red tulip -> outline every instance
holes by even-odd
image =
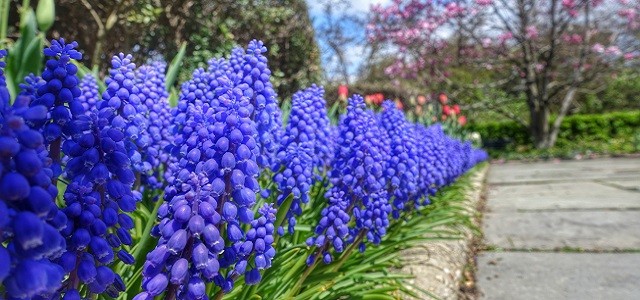
[[[459,105],[455,104],[454,106],[453,104],[453,110],[457,116],[458,115],[460,114],[460,109]]]
[[[445,104],[442,108],[443,115],[447,116],[451,114],[452,110],[450,106],[446,105]]]
[[[467,119],[466,116],[459,116],[457,122],[458,120],[458,123],[462,126],[463,126],[467,123]]]
[[[348,87],[345,85],[339,85],[338,90],[338,97],[341,99],[346,100],[348,96]]]
[[[403,105],[402,101],[398,100],[396,100],[395,103],[397,108],[401,110],[403,109]]]
[[[417,98],[417,100],[418,104],[422,105],[426,104],[427,100],[427,98],[423,95],[419,95]]]
[[[448,98],[446,94],[444,93],[440,93],[438,97],[439,102],[444,105],[445,104],[448,102]]]

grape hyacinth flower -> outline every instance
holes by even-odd
[[[63,269],[53,261],[63,253],[66,247],[65,240],[58,231],[65,228],[67,221],[65,215],[57,207],[54,200],[58,192],[56,186],[52,184],[51,160],[49,159],[42,134],[36,130],[29,128],[25,119],[41,120],[47,117],[47,108],[41,105],[27,106],[31,99],[29,95],[19,95],[11,107],[10,99],[4,75],[5,61],[0,61],[0,280],[5,288],[0,293],[0,298],[7,299],[53,298],[61,285],[65,274]],[[6,55],[6,51],[0,49],[0,59]]]
[[[317,126],[325,126],[329,124],[322,124],[322,118],[316,110],[317,106],[313,101],[318,101],[318,96],[322,97],[322,89],[315,86],[298,92],[293,95],[290,116],[282,137],[280,149],[276,158],[277,164],[271,168],[276,172],[273,178],[279,192],[276,202],[280,207],[289,196],[293,198],[287,214],[289,233],[293,233],[296,222],[296,216],[302,214],[302,205],[309,202],[309,192],[314,180],[313,172],[315,167],[319,167],[324,163],[318,159],[322,151],[326,152],[329,147],[318,145],[318,137],[322,137],[326,142],[326,132],[329,128],[322,129]],[[324,117],[328,123],[326,113]]]
[[[85,112],[89,113],[96,109],[96,106],[100,99],[99,93],[98,86],[96,79],[92,74],[85,74],[85,75],[80,82],[79,87],[82,93],[78,98],[84,108]]]
[[[82,59],[82,54],[76,50],[77,42],[65,43],[64,39],[60,39],[51,41],[51,46],[44,49],[44,55],[51,57],[45,64],[45,69],[40,77],[47,83],[38,87],[36,99],[29,105],[34,106],[42,105],[49,110],[48,117],[39,122],[30,122],[29,126],[36,128],[41,131],[45,139],[44,141],[48,148],[50,156],[53,160],[54,179],[61,173],[61,157],[60,148],[65,136],[69,136],[75,134],[73,126],[67,126],[74,117],[84,114],[84,108],[78,98],[82,93],[78,86],[77,67],[70,61]]]
[[[296,223],[296,217],[302,213],[302,204],[309,203],[309,191],[312,183],[313,169],[311,153],[311,143],[307,142],[289,142],[287,146],[279,152],[277,158],[279,162],[278,167],[272,168],[278,171],[273,178],[279,192],[275,202],[281,207],[288,197],[292,197],[291,203],[287,213],[288,227],[288,232],[293,234]],[[279,228],[279,234],[283,235],[284,231]]]
[[[431,143],[425,143],[425,146],[430,146],[430,150],[426,151],[433,151],[432,159],[433,167],[435,170],[435,189],[445,186],[448,182],[448,174],[446,158],[448,154],[445,147],[444,142],[444,133],[440,124],[436,124],[426,128],[426,136],[430,138]]]
[[[249,85],[250,89],[250,101],[254,108],[252,118],[255,122],[257,127],[257,137],[256,141],[260,150],[260,154],[258,158],[258,164],[263,167],[269,167],[273,165],[279,146],[282,128],[282,114],[279,107],[276,93],[270,80],[271,72],[268,67],[267,62],[267,58],[263,55],[267,50],[262,41],[252,40],[249,44],[247,48],[244,60],[237,60],[241,64],[241,70],[237,64],[231,64],[231,68],[237,75],[240,69],[242,72],[242,82]]]
[[[19,83],[20,91],[19,95],[24,96],[28,96],[30,100],[28,103],[34,102],[37,98],[37,91],[47,83],[40,77],[33,74],[30,74],[24,78],[24,83]]]
[[[150,166],[143,161],[141,153],[141,149],[146,149],[151,143],[149,135],[147,131],[148,124],[147,113],[147,107],[142,101],[140,95],[140,86],[136,85],[135,65],[132,61],[132,55],[120,54],[112,58],[111,63],[112,67],[109,72],[110,76],[105,81],[107,87],[102,96],[102,100],[98,104],[98,110],[109,109],[115,109],[116,118],[119,123],[115,126],[120,128],[125,135],[124,143],[126,152],[132,163],[133,169],[136,173],[147,173],[151,171]]]
[[[183,83],[182,83],[179,95],[179,99],[185,100],[196,105],[201,106],[205,104],[211,104],[215,99],[215,95],[213,89],[217,84],[216,78],[213,78],[210,73],[201,68],[199,68],[193,71],[191,79]],[[186,105],[187,101],[182,104]],[[174,114],[179,112],[173,111]],[[178,123],[173,125],[179,125]]]
[[[262,208],[260,219],[254,220],[253,208],[259,187],[257,180],[259,170],[256,160],[258,149],[255,141],[256,125],[250,118],[253,108],[245,94],[246,85],[235,86],[225,75],[212,80],[215,100],[209,100],[213,92],[202,93],[201,88],[209,89],[198,83],[196,78],[183,86],[183,92],[176,111],[176,124],[182,124],[176,131],[173,152],[181,156],[172,168],[174,173],[166,189],[165,202],[159,210],[160,223],[152,232],[160,237],[156,249],[149,253],[143,271],[143,292],[134,299],[149,299],[164,292],[167,299],[206,299],[205,286],[213,281],[223,292],[230,292],[237,277],[246,274],[250,284],[257,280],[255,269],[267,268],[275,252],[271,249],[274,213],[271,208]],[[241,224],[250,224],[256,233],[244,235]],[[204,70],[194,72],[194,76],[206,76]],[[247,273],[247,267],[256,266]]]
[[[331,255],[328,251],[328,245],[332,245],[336,252],[342,252],[345,246],[352,243],[359,243],[360,250],[364,251],[364,238],[375,244],[379,243],[389,223],[388,215],[391,211],[385,188],[386,183],[384,178],[385,166],[389,153],[384,141],[380,139],[383,134],[383,129],[379,128],[372,112],[366,110],[363,97],[354,94],[349,100],[346,114],[341,120],[339,129],[340,133],[336,143],[337,146],[330,174],[331,188],[324,197],[329,199],[329,206],[322,211],[321,218],[315,230],[315,236],[307,240],[308,246],[315,245],[321,248],[316,255],[322,255],[324,262],[328,263],[332,261]],[[355,227],[347,228],[352,213],[355,220]],[[311,257],[307,262],[311,264],[315,258]]]
[[[440,171],[437,167],[436,144],[435,138],[427,128],[422,124],[414,124],[410,134],[419,137],[421,142],[417,144],[417,148],[419,156],[418,162],[419,174],[417,182],[418,187],[417,190],[419,195],[425,197],[421,204],[425,205],[429,203],[429,197],[435,194],[439,185],[444,181]]]
[[[398,218],[400,211],[406,208],[405,205],[416,196],[417,190],[417,181],[419,177],[417,146],[413,135],[411,135],[411,126],[405,118],[404,114],[398,109],[393,101],[387,100],[382,105],[383,110],[380,115],[380,123],[389,136],[390,146],[390,154],[385,175],[387,179],[389,195],[394,195],[393,204],[394,208],[393,213],[394,218]]]
[[[246,240],[240,248],[238,253],[240,257],[240,262],[236,266],[233,272],[237,274],[245,273],[245,278],[246,284],[251,285],[257,284],[261,279],[260,270],[266,269],[271,267],[271,262],[276,252],[273,246],[274,240],[274,223],[276,220],[276,211],[271,204],[265,204],[257,211],[260,215],[258,218],[251,221],[251,227],[246,234]],[[247,262],[251,255],[255,255],[253,267],[246,271],[238,270],[239,268],[246,268]]]
[[[162,177],[159,173],[161,165],[168,163],[169,155],[166,149],[171,143],[172,137],[170,133],[171,119],[170,107],[168,101],[169,94],[166,92],[165,81],[165,75],[166,63],[158,61],[148,65],[144,65],[138,68],[136,72],[137,83],[140,99],[147,109],[148,126],[147,131],[150,139],[150,143],[143,153],[143,162],[146,166],[147,173],[142,174],[141,183],[146,186],[156,189],[162,188],[163,184]]]
[[[227,60],[223,58],[213,58],[208,61],[208,65],[207,72],[211,74],[216,78],[225,75],[229,75],[228,73],[232,64],[235,65],[241,65],[238,63],[231,63]],[[234,48],[230,59],[233,58],[233,52],[239,50],[242,52],[242,56],[244,56],[244,51],[240,48]]]
[[[65,171],[68,184],[64,197],[66,207],[65,212],[69,220],[67,227],[63,232],[67,238],[69,249],[60,259],[60,263],[70,275],[69,284],[64,292],[71,295],[81,292],[80,283],[87,285],[86,294],[106,294],[114,298],[125,288],[122,279],[109,268],[116,258],[127,264],[134,264],[134,257],[123,249],[123,245],[132,245],[132,239],[129,232],[134,226],[133,219],[125,212],[133,212],[136,208],[136,204],[142,197],[138,191],[133,190],[133,185],[136,180],[133,161],[140,158],[136,148],[145,145],[144,136],[139,134],[144,131],[137,126],[146,126],[139,112],[140,102],[134,82],[133,64],[129,62],[131,57],[122,55],[113,58],[106,90],[101,101],[97,103],[96,109],[76,118],[70,125],[76,133],[63,144],[63,151],[69,157]]]
[[[311,116],[310,118],[316,134],[314,149],[314,167],[319,170],[326,169],[329,167],[334,155],[334,146],[333,135],[330,121],[329,119],[326,105],[327,105],[324,95],[324,88],[321,86],[316,86],[315,84],[306,90],[306,91],[311,94],[311,101],[313,105],[313,109],[308,112]]]

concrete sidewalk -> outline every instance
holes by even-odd
[[[640,299],[640,159],[601,159],[597,160],[529,163],[511,163],[490,166],[488,182],[488,200],[483,222],[486,250],[478,255],[477,281],[481,298],[486,299]]]

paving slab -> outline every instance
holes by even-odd
[[[516,162],[497,165],[493,165],[489,173],[488,181],[492,184],[513,184],[546,181],[570,181],[600,179],[640,179],[640,159],[625,159],[604,159],[577,161],[553,161],[547,162],[525,163]]]
[[[477,280],[481,299],[499,300],[503,299],[514,300],[543,299],[578,299],[582,300],[593,299],[640,299],[640,253],[611,254],[607,253],[598,254],[592,253],[532,253],[510,252],[495,252],[479,254]]]
[[[629,187],[636,183],[631,180],[611,180],[607,182],[584,181],[518,185],[502,185],[490,186],[488,190],[488,202],[487,207],[489,212],[510,211],[542,210],[559,209],[563,210],[572,209],[582,210],[605,209],[640,209],[640,191],[632,191]]]
[[[636,178],[635,177],[631,178],[624,178],[609,180],[601,180],[602,183],[607,184],[614,187],[626,189],[632,191],[640,192],[640,178]]]
[[[484,226],[485,244],[507,249],[534,249],[551,250],[566,247],[596,250],[640,249],[640,210],[607,211],[603,210],[600,211],[551,211],[486,213],[484,217]]]

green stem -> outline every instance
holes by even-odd
[[[247,293],[242,294],[247,297],[243,298],[245,299],[248,299],[255,294],[256,290],[258,286],[258,284],[256,284],[251,286]]]
[[[151,216],[147,221],[142,235],[142,239],[140,243],[132,254],[134,258],[138,258],[141,252],[145,248],[144,245],[150,240],[149,236],[154,224],[156,221],[156,216],[160,206],[161,206],[164,201],[163,197],[159,197],[156,201]]]
[[[364,231],[361,231],[357,237],[354,241],[341,256],[339,261],[333,266],[332,271],[333,272],[335,272],[339,270],[346,261],[350,255],[353,250],[357,247],[364,237]]]
[[[318,264],[318,262],[320,259],[322,253],[323,252],[318,250],[314,258],[313,263],[312,265],[307,267],[301,276],[297,281],[293,288],[289,290],[289,291],[284,299],[292,299],[294,295],[296,295],[302,286],[304,282],[306,279],[315,268]]]
[[[9,20],[8,20],[10,0],[0,0],[0,47],[3,48],[6,46],[5,41],[7,37],[8,31],[8,24]]]
[[[224,294],[222,290],[219,290],[215,295],[213,299],[216,300],[221,300],[223,298]]]

